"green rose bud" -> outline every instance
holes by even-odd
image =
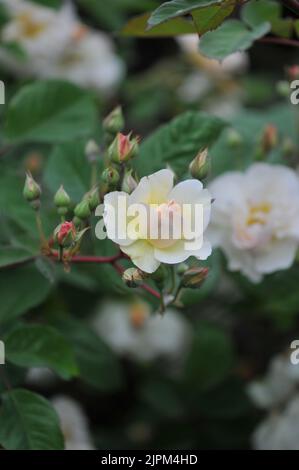
[[[99,204],[100,202],[99,188],[97,186],[93,188],[85,195],[84,199],[85,199],[88,201],[89,205],[91,211],[94,211]]]
[[[82,221],[86,220],[91,214],[91,212],[88,200],[84,199],[75,207],[74,212],[75,216],[78,218]]]
[[[208,268],[202,267],[192,267],[194,268],[190,268],[183,274],[182,281],[182,286],[188,288],[195,289],[200,288],[203,283],[207,277],[209,270]]]
[[[125,173],[122,184],[122,191],[127,192],[125,193],[131,194],[138,184],[134,177],[132,175],[132,170],[127,170]]]
[[[70,206],[71,202],[71,200],[69,196],[65,190],[64,189],[62,185],[61,185],[54,197],[54,203],[57,208],[60,215],[66,215]]]
[[[89,162],[92,163],[96,161],[98,159],[100,152],[99,146],[97,144],[94,140],[89,140],[85,148],[85,154]]]
[[[114,135],[123,130],[125,124],[121,106],[118,106],[106,117],[103,123],[104,130],[108,133]]]
[[[200,180],[202,180],[206,178],[210,170],[210,159],[208,155],[208,149],[205,149],[198,153],[198,154],[189,166],[189,171],[193,178]]]
[[[41,195],[41,189],[37,182],[34,180],[30,172],[29,171],[26,175],[26,179],[23,192],[23,195],[26,200],[31,203],[39,200]]]
[[[236,148],[243,144],[243,139],[241,135],[241,134],[234,129],[230,129],[228,132],[227,137],[227,141],[228,145],[232,148]]]
[[[102,180],[109,186],[115,186],[118,182],[120,178],[120,176],[118,172],[115,168],[111,167],[108,168],[103,171],[102,176]]]

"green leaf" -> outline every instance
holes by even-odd
[[[122,36],[149,37],[171,37],[179,35],[196,33],[197,31],[192,23],[182,18],[176,18],[168,22],[159,25],[148,30],[147,29],[147,24],[150,14],[147,13],[133,18],[129,21],[121,31]]]
[[[60,429],[59,419],[56,413],[48,401],[39,395],[23,389],[16,389],[2,394],[2,408],[0,414],[0,441],[3,447],[8,450],[63,450],[64,446],[63,441],[63,436]]]
[[[235,5],[229,0],[227,6],[225,3],[220,5],[213,6],[193,11],[191,14],[194,21],[196,25],[196,29],[198,34],[203,34],[209,31],[216,29],[224,20],[228,16],[234,11]]]
[[[221,60],[233,53],[239,51],[243,51],[251,47],[256,40],[262,37],[270,31],[271,27],[270,23],[266,22],[259,25],[250,30],[249,30],[245,24],[238,20],[227,20],[216,30],[208,32],[201,39],[199,48],[202,53],[208,57],[215,59]]]
[[[285,38],[289,38],[292,36],[294,27],[294,23],[293,19],[289,18],[286,18],[282,19],[272,20],[272,32],[278,36]]]
[[[11,320],[25,313],[30,309],[37,306],[44,301],[50,292],[51,286],[49,282],[38,272],[34,266],[29,265],[11,269],[13,268],[0,270],[0,296],[1,300],[0,307],[0,322],[3,322]]]
[[[55,143],[62,142],[92,135],[95,128],[97,112],[95,104],[90,94],[84,91],[72,84],[61,81],[39,81],[32,84],[26,85],[16,94],[9,104],[6,118],[5,137],[12,142],[26,142],[30,141],[48,143]]]
[[[223,0],[173,0],[168,2],[165,2],[152,13],[148,21],[148,25],[151,27],[156,26],[162,23],[162,22],[170,20],[170,19],[185,15],[196,9],[223,3]]]
[[[4,338],[6,350],[6,356],[7,360],[18,366],[25,367],[49,367],[59,374],[63,379],[68,379],[78,374],[78,369],[74,358],[74,354],[70,345],[65,339],[62,334],[52,327],[35,324],[25,325],[24,324],[15,328]]]
[[[186,383],[192,386],[195,393],[213,388],[225,379],[231,371],[233,364],[233,349],[231,339],[224,331],[205,322],[201,322],[197,325],[192,348],[186,361],[185,372],[185,379]]]
[[[185,174],[189,164],[201,148],[208,147],[215,142],[226,125],[224,121],[220,119],[201,112],[187,112],[176,118],[168,124],[161,127],[144,142],[141,146],[140,155],[136,161],[137,168],[140,175],[148,175],[162,168],[169,164],[174,171],[181,175]]]
[[[76,361],[79,367],[79,376],[84,382],[98,390],[107,391],[118,389],[122,383],[123,378],[121,368],[117,358],[101,339],[85,323],[71,319],[63,319],[56,325],[72,343],[75,353]]]
[[[8,246],[0,246],[0,268],[2,268],[10,266],[15,264],[22,263],[28,261],[32,258],[32,253],[25,249],[20,247]]]
[[[265,22],[271,22],[279,19],[282,13],[282,5],[275,1],[267,0],[253,0],[248,3],[244,5],[241,11],[241,17],[243,21],[252,27],[256,27]]]
[[[85,142],[71,142],[56,146],[50,155],[45,170],[44,176],[45,182],[50,190],[54,193],[57,191],[61,184],[63,184],[65,189],[74,201],[79,201],[87,190],[89,189],[90,179],[90,166],[87,161],[85,154]]]

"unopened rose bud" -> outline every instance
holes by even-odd
[[[189,269],[189,266],[185,263],[180,263],[177,268],[177,273],[180,277],[181,276]]]
[[[99,204],[100,202],[99,188],[97,186],[93,188],[85,195],[84,199],[85,199],[88,201],[90,210],[93,211],[94,211]]]
[[[243,139],[240,133],[234,129],[229,129],[227,136],[227,141],[228,145],[232,148],[236,148],[243,144]]]
[[[88,200],[84,199],[75,207],[74,212],[75,216],[81,220],[82,221],[86,220],[91,214],[91,212]]]
[[[118,182],[120,178],[120,176],[118,172],[115,168],[111,167],[108,168],[103,171],[102,176],[102,180],[109,186],[115,186]]]
[[[284,156],[287,157],[292,156],[295,151],[295,145],[292,139],[288,137],[286,137],[283,142],[282,145],[282,151]]]
[[[62,247],[66,247],[71,246],[74,242],[76,238],[76,229],[73,223],[74,222],[64,222],[61,224],[55,229],[54,234],[54,239],[58,244],[58,245]]]
[[[124,282],[127,286],[131,288],[135,288],[142,284],[145,278],[145,274],[143,272],[136,268],[130,268],[126,270],[125,270],[122,276],[122,278]]]
[[[182,286],[188,288],[195,289],[200,288],[203,283],[208,275],[209,269],[204,267],[192,267],[194,268],[190,268],[183,274],[182,281]]]
[[[271,124],[270,124],[265,127],[263,134],[261,143],[262,149],[263,153],[267,153],[273,149],[278,145],[278,132],[277,127]]]
[[[92,163],[98,160],[99,155],[100,151],[99,147],[95,141],[93,140],[89,140],[85,148],[85,154],[89,162]]]
[[[131,137],[131,134],[127,135],[122,134],[118,133],[108,150],[108,154],[111,161],[115,163],[123,163],[128,161],[135,157],[137,154],[139,146],[139,139],[135,137]]]
[[[198,153],[198,154],[189,166],[189,171],[193,178],[200,180],[202,180],[206,178],[210,170],[210,159],[208,153],[208,149],[205,149]]]
[[[40,187],[37,182],[33,179],[32,175],[28,172],[26,175],[26,179],[24,187],[23,194],[24,198],[28,201],[35,210],[39,209],[40,205],[41,188]]]
[[[122,191],[127,192],[125,193],[131,194],[138,184],[132,174],[132,170],[129,170],[125,172],[125,173],[122,184]]]
[[[41,154],[37,152],[32,152],[27,155],[27,156],[24,163],[26,171],[30,172],[31,174],[35,174],[39,173],[42,167],[43,159]]]
[[[54,203],[57,208],[60,215],[66,215],[70,206],[71,202],[71,200],[69,196],[62,185],[61,185],[54,197]]]
[[[119,105],[106,117],[103,123],[104,130],[110,134],[114,135],[122,131],[125,125],[122,109]]]
[[[288,81],[286,80],[282,80],[284,81],[279,81],[276,85],[276,89],[278,94],[283,97],[289,97],[290,93],[290,85]]]
[[[295,80],[299,78],[299,65],[295,65],[288,67],[286,71],[287,71],[287,75],[289,80],[291,81]]]

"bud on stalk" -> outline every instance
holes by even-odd
[[[75,216],[81,220],[81,221],[85,221],[91,214],[90,206],[89,205],[89,201],[86,199],[84,199],[75,207],[74,212]]]
[[[125,124],[121,106],[117,106],[104,120],[103,125],[105,131],[109,134],[110,134],[114,135],[123,130]]]
[[[59,246],[64,248],[72,245],[76,238],[76,229],[73,223],[74,222],[64,222],[61,224],[55,229],[54,234],[54,239],[58,244]]]
[[[118,172],[115,168],[111,167],[107,167],[102,174],[102,180],[109,186],[115,186],[118,182],[120,178],[120,176]]]
[[[108,154],[110,161],[119,164],[124,163],[130,160],[136,156],[138,151],[139,145],[139,139],[135,137],[131,137],[131,134],[126,135],[118,133],[108,150]]]
[[[97,144],[94,140],[89,140],[85,148],[85,154],[87,158],[87,160],[91,163],[96,162],[99,156],[100,152],[99,146]]]
[[[131,194],[138,184],[134,177],[132,175],[132,171],[134,170],[127,170],[125,173],[122,183],[122,191],[127,192],[125,193]]]
[[[262,151],[264,154],[269,152],[273,149],[278,145],[278,132],[277,127],[271,124],[270,124],[265,127],[265,128],[263,133],[261,145],[262,149]]]
[[[139,286],[144,280],[146,276],[143,272],[136,268],[130,268],[126,270],[125,270],[122,276],[122,278],[124,282],[127,286],[131,288],[135,288]]]
[[[40,206],[40,203],[41,189],[37,182],[34,180],[30,172],[27,172],[26,177],[23,193],[24,198],[29,202],[34,210],[38,210]]]
[[[182,286],[186,288],[196,289],[201,287],[201,286],[207,277],[209,270],[208,268],[202,267],[194,267],[189,269],[183,274],[182,281]]]
[[[96,186],[90,190],[84,197],[84,199],[88,201],[89,207],[91,211],[94,211],[99,204],[100,202],[99,188]]]
[[[65,216],[67,213],[71,203],[71,200],[69,196],[62,185],[61,185],[54,197],[54,203],[58,211],[59,215]]]
[[[189,170],[192,177],[196,179],[201,180],[205,179],[207,177],[210,170],[210,159],[208,153],[208,149],[203,149],[205,150],[200,151],[193,161],[191,163],[189,166]]]

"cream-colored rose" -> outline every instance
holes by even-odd
[[[94,450],[88,420],[80,404],[68,396],[60,395],[53,397],[51,401],[59,417],[62,432],[64,437],[66,450]]]
[[[206,259],[211,253],[211,247],[209,242],[202,237],[210,219],[211,199],[209,192],[203,188],[202,183],[196,180],[186,180],[173,187],[173,173],[166,169],[157,172],[150,176],[141,179],[136,189],[129,195],[123,192],[111,192],[106,195],[104,201],[104,220],[108,237],[120,246],[121,250],[130,257],[134,264],[144,272],[153,273],[159,267],[160,263],[173,264],[183,262],[192,255],[200,259]],[[144,210],[146,217],[140,218],[140,224],[136,227],[134,223],[134,209],[136,205]],[[128,218],[120,214],[120,200],[124,201],[127,208]],[[125,232],[120,238],[116,225],[120,218]],[[156,234],[151,230],[157,228]],[[185,228],[190,227],[190,231]]]
[[[264,163],[253,164],[246,172],[229,172],[215,179],[209,187],[210,192],[215,199],[213,206],[211,223],[209,229],[209,233],[213,246],[218,246],[222,248],[228,260],[228,268],[233,271],[240,271],[253,282],[259,282],[265,274],[288,268],[292,265],[298,247],[299,235],[299,179],[293,170],[281,165],[272,165]]]

